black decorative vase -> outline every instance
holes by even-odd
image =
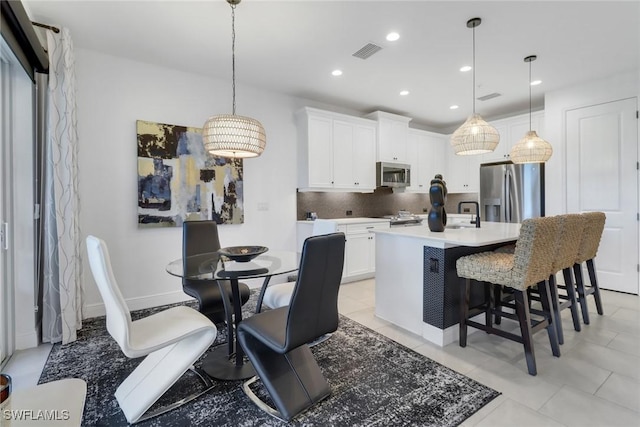
[[[447,194],[446,182],[442,179],[442,175],[437,174],[430,183],[429,196],[430,194],[430,201],[432,206],[429,212],[427,220],[430,231],[437,232],[443,232],[445,228],[447,220],[445,208],[445,205]]]

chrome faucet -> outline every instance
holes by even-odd
[[[475,201],[462,201],[458,203],[458,214],[462,213],[461,210],[461,206],[464,204],[471,204],[475,205],[476,209],[476,217],[475,222],[472,218],[471,223],[475,224],[475,228],[480,228],[481,224],[480,216],[479,203]]]

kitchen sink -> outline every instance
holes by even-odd
[[[467,223],[450,223],[445,226],[445,229],[459,229],[470,228],[474,228],[476,227],[475,224]]]

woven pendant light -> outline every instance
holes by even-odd
[[[531,163],[542,163],[548,161],[553,152],[551,144],[538,136],[536,132],[531,129],[531,113],[532,109],[531,104],[531,63],[538,58],[534,55],[524,58],[524,61],[529,63],[529,113],[530,123],[529,130],[524,137],[517,142],[511,149],[510,154],[510,159],[514,164]]]
[[[262,125],[258,120],[248,117],[236,115],[235,65],[235,7],[242,0],[225,0],[230,4],[232,11],[232,87],[233,99],[232,114],[215,115],[209,118],[204,125],[202,130],[204,149],[216,157],[243,158],[256,157],[262,154],[266,145],[266,134]]]
[[[494,151],[498,144],[500,139],[500,135],[496,129],[485,121],[482,117],[475,112],[475,28],[481,24],[481,18],[473,18],[468,21],[466,25],[473,30],[473,64],[472,68],[473,78],[473,113],[451,136],[451,143],[457,155],[471,155],[482,154]]]

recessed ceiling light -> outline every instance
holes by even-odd
[[[460,68],[461,73],[462,72],[467,72],[471,70],[473,68],[470,66],[466,65]]]
[[[388,41],[397,41],[400,37],[400,35],[399,34],[395,32],[390,32],[392,33],[387,34],[386,39]]]
[[[460,107],[457,105],[451,105],[449,108],[452,110],[458,109]]]
[[[409,94],[410,92],[407,90],[403,90],[398,93],[402,96],[405,96]]]
[[[337,70],[333,70],[332,73],[333,76],[341,76],[343,74],[342,70],[336,69]]]
[[[542,83],[542,81],[540,80],[533,80],[535,81],[531,81],[530,84],[532,86],[538,85]]]

